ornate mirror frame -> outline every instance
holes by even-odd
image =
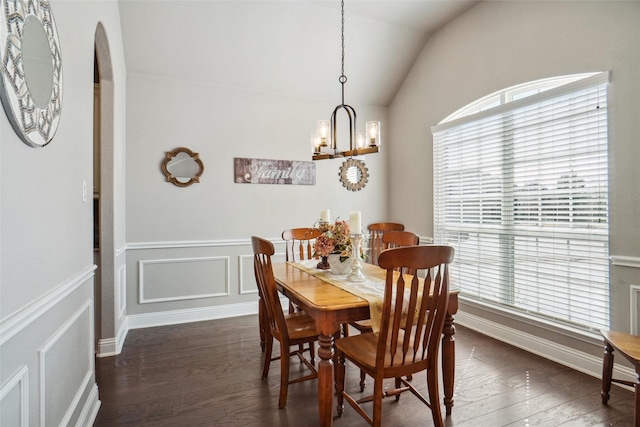
[[[352,158],[349,158],[343,162],[340,168],[340,180],[345,188],[350,191],[358,191],[363,189],[367,184],[369,175],[368,170],[363,161]],[[353,177],[353,168],[355,168],[356,178]]]
[[[60,118],[62,105],[62,85],[63,81],[61,52],[58,35],[49,0],[32,0],[30,1],[3,1],[0,10],[0,98],[8,118],[17,135],[30,147],[42,147],[51,142],[57,130]],[[37,22],[44,32],[52,62],[51,73],[52,88],[48,102],[40,106],[34,99],[25,74],[23,45],[25,24],[30,21]]]
[[[170,182],[179,187],[186,187],[196,183],[200,182],[200,177],[204,170],[204,165],[199,157],[199,153],[196,153],[189,149],[184,147],[180,147],[166,153],[165,158],[161,164],[162,171],[166,178],[167,182]],[[198,171],[187,181],[183,181],[184,178],[174,176],[169,170],[170,164],[180,153],[185,153],[198,165]]]

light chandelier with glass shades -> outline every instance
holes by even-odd
[[[342,43],[341,74],[339,78],[342,94],[342,103],[335,108],[331,116],[330,120],[318,120],[316,129],[311,136],[311,142],[313,150],[313,160],[319,160],[355,156],[378,152],[381,140],[380,125],[380,121],[367,121],[365,127],[365,132],[356,132],[356,113],[354,108],[345,104],[344,98],[344,87],[347,80],[344,71],[345,45],[344,30],[344,0],[341,0],[341,37]],[[349,150],[343,151],[338,150],[337,137],[337,114],[341,109],[346,112],[349,122]]]

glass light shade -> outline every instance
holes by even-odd
[[[381,141],[380,132],[380,121],[370,121],[366,123],[366,132],[369,143],[369,146],[373,147],[374,146],[380,146]]]
[[[366,133],[364,132],[358,132],[356,135],[356,149],[359,149],[364,148],[367,146]]]
[[[311,141],[312,150],[314,154],[320,152],[320,135],[316,132],[312,133],[311,132],[311,136],[310,143]]]
[[[330,129],[330,124],[328,120],[318,120],[317,123],[316,131],[319,135],[320,139],[320,146],[324,147],[328,145]]]

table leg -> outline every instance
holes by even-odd
[[[613,369],[614,362],[613,347],[607,342],[605,342],[604,354],[603,359],[602,386],[601,397],[602,403],[606,405],[610,397],[609,393],[611,388],[612,373]]]
[[[319,335],[319,343],[320,347],[318,353],[320,360],[318,366],[318,397],[319,407],[320,425],[324,427],[330,427],[332,424],[333,412],[333,385],[334,387],[333,372],[334,340],[333,335]]]
[[[268,321],[266,311],[266,307],[264,306],[264,302],[261,295],[258,302],[258,311],[259,327],[260,343],[262,352],[266,351],[265,350],[266,336],[266,328],[268,328]]]
[[[451,415],[453,404],[453,398],[455,375],[455,340],[454,336],[455,332],[454,318],[451,314],[447,313],[443,330],[442,345],[442,370],[444,390],[444,402],[446,409],[446,416]]]

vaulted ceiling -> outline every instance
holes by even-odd
[[[183,79],[201,83],[334,102],[340,99],[341,49],[341,16],[339,0],[240,1],[236,0],[119,0],[127,72],[171,79]],[[350,104],[389,105],[429,36],[475,5],[477,0],[345,0],[345,74],[348,78],[345,88],[345,101]]]

